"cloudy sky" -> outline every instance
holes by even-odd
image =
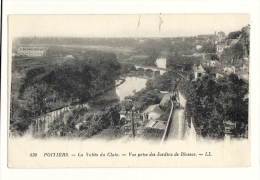
[[[9,24],[9,34],[14,37],[27,36],[56,36],[79,37],[170,37],[193,36],[201,34],[212,34],[216,31],[223,31],[227,34],[232,31],[240,30],[243,27],[250,23],[250,18],[249,14],[176,14],[172,15],[10,15],[8,20]]]

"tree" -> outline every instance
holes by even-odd
[[[233,46],[229,48],[224,50],[221,55],[220,57],[220,61],[223,63],[229,64],[234,63],[234,65],[237,61],[239,59],[243,57],[243,44],[242,46],[241,42],[236,43],[234,46]]]
[[[73,61],[67,61],[55,66],[51,66],[47,69],[43,67],[39,67],[28,70],[24,79],[20,86],[18,99],[24,104],[21,106],[17,107],[14,100],[12,103],[12,111],[16,110],[20,113],[13,113],[11,122],[18,125],[14,128],[20,131],[27,129],[32,119],[45,113],[49,110],[60,108],[66,104],[77,101],[78,102],[86,102],[110,90],[115,87],[115,78],[119,75],[121,66],[117,61],[115,53],[108,53],[106,52],[89,50],[84,54]],[[48,102],[48,99],[55,99],[55,101]]]
[[[226,34],[222,31],[221,31],[216,34],[220,35],[222,37],[226,36],[224,35]]]
[[[211,42],[207,42],[209,43],[203,44],[203,45],[200,51],[200,52],[205,53],[216,53],[216,45]]]
[[[187,87],[183,86],[182,91],[185,91],[185,95],[187,98],[187,104],[186,106],[188,117],[195,117],[195,122],[198,127],[203,127],[201,132],[203,137],[207,137],[213,139],[222,139],[224,136],[224,126],[223,121],[231,121],[237,124],[236,128],[234,132],[236,136],[242,135],[245,131],[245,127],[248,122],[248,106],[247,102],[243,100],[246,93],[248,93],[248,84],[241,80],[234,74],[223,78],[221,78],[217,81],[214,80],[213,76],[206,76],[191,83],[186,82]]]
[[[239,31],[233,31],[235,32],[230,32],[228,35],[228,39],[235,39],[240,36],[241,32]]]

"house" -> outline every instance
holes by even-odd
[[[131,123],[132,117],[132,111],[122,111],[122,110],[119,112],[120,116],[120,124],[127,124]],[[136,121],[142,121],[142,113],[141,113],[138,111],[134,111],[133,114],[133,120]]]
[[[217,79],[224,76],[225,75],[219,74],[221,73],[216,73],[216,79]]]
[[[224,49],[232,47],[239,41],[239,37],[238,39],[229,39],[225,42],[219,43],[216,47],[216,49],[217,53],[221,54],[224,50]]]
[[[211,61],[207,61],[206,65],[212,67],[216,67],[216,61],[214,60],[209,60]]]
[[[72,55],[66,55],[65,58],[74,59],[74,56]]]
[[[17,49],[17,53],[18,57],[19,55],[31,57],[42,57],[46,56],[47,51],[48,47],[21,47]]]
[[[162,111],[159,106],[159,104],[154,104],[156,105],[152,105],[147,108],[143,113],[143,118],[144,122],[146,120],[155,120],[159,118],[163,112]]]
[[[162,58],[162,57],[158,59],[157,59],[155,63],[158,68],[161,68],[166,69],[166,66],[167,62],[166,58]]]
[[[236,69],[233,65],[232,67],[224,67],[223,70],[224,74],[228,74],[227,75],[234,73],[235,75]]]
[[[201,64],[200,64],[198,67],[195,63],[193,68],[194,70],[195,81],[197,78],[204,76],[202,75],[205,75],[206,72],[203,68]]]
[[[75,125],[75,127],[78,131],[82,129],[83,123],[77,123],[79,124]]]
[[[126,115],[127,111],[120,110],[122,111],[119,112],[120,116],[120,121],[122,118],[126,118]]]
[[[163,106],[167,104],[171,99],[173,95],[172,93],[167,93],[166,95],[165,93],[160,103],[160,106]]]
[[[248,101],[249,97],[249,93],[248,93],[244,96],[243,101]]]
[[[218,44],[216,47],[217,54],[218,53],[222,53],[223,52],[225,48],[226,48],[228,47],[224,44]]]
[[[249,72],[244,70],[242,70],[237,72],[236,71],[236,75],[241,79],[246,80],[244,81],[249,81]]]
[[[131,124],[127,124],[123,125],[120,129],[121,129],[121,133],[122,131],[125,135],[129,135],[132,134],[132,124],[130,123]],[[142,134],[143,130],[143,127],[139,124],[141,123],[135,122],[134,123],[134,130],[136,135],[141,134]]]
[[[202,45],[198,44],[196,46],[196,50],[198,50],[202,49]]]

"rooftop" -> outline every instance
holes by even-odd
[[[156,105],[152,105],[147,108],[143,113],[147,113],[154,112],[154,113],[161,114],[162,112],[162,111],[159,106],[159,104],[154,104]]]
[[[205,73],[206,72],[203,68],[201,64],[197,67],[196,66],[194,70],[196,71],[194,72],[201,73]]]
[[[19,50],[46,50],[49,48],[47,47],[20,47]]]
[[[172,93],[167,93],[169,94],[165,94],[162,99],[160,103],[160,105],[164,105],[165,104],[171,99]]]
[[[145,128],[147,128],[160,129],[165,130],[166,126],[166,122],[160,121],[151,120],[146,124]]]

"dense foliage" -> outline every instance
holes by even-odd
[[[69,60],[56,66],[46,67],[37,67],[37,68],[28,70],[20,86],[18,99],[13,98],[11,103],[11,122],[25,124],[17,130],[25,131],[28,127],[30,120],[35,117],[47,112],[47,111],[59,108],[69,103],[78,102],[86,102],[110,90],[115,87],[115,78],[119,75],[120,65],[116,60],[115,54],[98,51],[89,51],[74,60]],[[18,100],[21,103],[17,103]]]
[[[119,124],[119,105],[115,103],[110,105],[103,111],[93,112],[89,112],[88,110],[84,109],[76,109],[71,112],[66,118],[65,116],[65,122],[67,123],[64,123],[64,117],[62,117],[58,119],[49,125],[49,129],[47,133],[45,134],[44,132],[40,132],[41,136],[39,137],[43,137],[48,136],[46,137],[55,136],[65,136],[68,138],[73,137],[77,137],[88,138],[97,133],[103,129],[105,129],[113,127]],[[76,129],[77,124],[78,125],[78,129]],[[34,134],[38,135],[37,133]]]
[[[237,43],[233,46],[227,49],[223,49],[225,50],[221,53],[220,58],[221,63],[226,64],[233,64],[231,63],[235,64],[236,63],[238,59],[242,58],[244,54],[243,53],[243,46],[241,42],[239,42]]]
[[[190,71],[192,66],[195,64],[197,64],[202,60],[202,56],[195,57],[193,56],[181,56],[177,54],[175,55],[171,55],[167,57],[167,68],[170,69],[178,70],[182,71]]]
[[[228,35],[228,39],[235,39],[239,37],[241,33],[240,31],[233,31],[235,32],[230,32]]]
[[[238,42],[233,46],[224,50],[221,55],[220,57],[220,61],[223,63],[231,63],[235,64],[239,61],[238,60],[244,57],[248,57],[250,53],[250,27],[248,26],[241,28],[241,31],[237,31],[229,33],[228,39],[235,39],[239,37],[240,37]]]
[[[200,48],[200,52],[205,53],[216,53],[216,45],[214,43],[210,42],[206,43],[203,44],[201,50]]]
[[[201,79],[200,78],[196,81],[191,82],[187,81],[183,81],[179,86],[180,91],[186,96],[187,100],[187,114],[188,118],[194,117],[196,126],[201,130],[201,136],[213,139],[222,139],[224,136],[224,121],[230,121],[236,123],[236,127],[233,133],[238,137],[245,136],[246,126],[248,123],[248,102],[244,100],[244,96],[248,93],[248,84],[242,80],[238,78],[235,74],[231,74],[230,76],[226,76],[217,80],[216,80],[211,76],[206,76]]]
[[[155,90],[144,89],[142,90],[137,92],[132,96],[128,96],[124,99],[130,99],[133,101],[129,102],[128,101],[122,102],[122,106],[123,110],[131,110],[133,105],[134,105],[136,110],[139,111],[144,111],[147,107],[151,105],[160,103],[161,98],[159,97],[158,92],[159,91]]]

